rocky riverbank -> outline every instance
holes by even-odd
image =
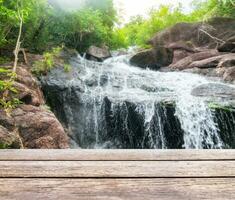
[[[155,70],[184,71],[202,74],[204,75],[221,77],[226,81],[235,83],[235,20],[228,18],[214,18],[206,22],[192,23],[180,23],[155,35],[148,43],[153,47],[147,50],[140,51],[130,59],[131,64],[144,68],[149,68]]]
[[[29,67],[25,65],[22,65],[17,67],[17,78],[14,86],[18,92],[16,96],[23,104],[14,109],[9,113],[2,109],[0,111],[0,148],[43,148],[52,149],[69,148],[69,141],[67,136],[62,126],[53,113],[46,108],[43,95],[37,80],[33,76],[30,71]],[[12,65],[10,64],[4,66],[6,66]],[[5,67],[1,66],[3,68]]]

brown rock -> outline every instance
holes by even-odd
[[[213,50],[208,50],[201,52],[192,54],[189,56],[185,58],[178,61],[179,62],[174,63],[169,66],[170,67],[173,69],[175,69],[182,70],[191,68],[196,67],[194,64],[194,62],[196,66],[197,64],[198,66],[197,61],[199,62],[206,59],[213,57],[213,59],[212,60],[220,54],[217,50],[215,50],[211,49]],[[217,64],[218,65],[219,61]]]
[[[174,50],[173,60],[172,64],[174,64],[187,57],[193,54],[185,50],[177,49],[178,50]]]
[[[18,93],[10,93],[10,95],[21,100],[25,104],[17,108],[12,110],[12,112],[7,114],[4,110],[0,109],[0,149],[2,143],[2,148],[44,148],[55,149],[68,148],[69,146],[68,138],[62,126],[56,118],[54,114],[46,109],[41,107],[41,105],[44,105],[44,98],[36,79],[32,75],[29,69],[25,66],[17,66],[17,77],[16,81],[14,85]]]
[[[60,149],[69,147],[68,143],[68,139],[66,134],[62,126],[58,121],[52,112],[44,110],[44,108],[31,106],[32,105],[23,105],[13,111],[12,116],[15,121],[15,125],[17,128],[25,148],[41,148],[56,149],[56,148]]]
[[[192,62],[189,66],[189,68],[195,68],[193,67],[202,68],[213,68],[220,67],[218,68],[226,67],[230,67],[234,65],[235,65],[235,54],[231,54],[233,53],[229,54],[226,54],[209,58],[198,61]]]
[[[111,57],[111,54],[107,47],[105,47],[105,46],[101,48],[99,47],[94,46],[90,46],[86,53],[86,58],[90,60],[99,61],[101,62],[110,57]]]
[[[16,134],[9,132],[7,129],[0,125],[0,149],[3,148],[21,148],[21,144],[19,138]]]
[[[41,91],[37,81],[32,75],[29,69],[25,66],[20,66],[18,67],[17,68],[17,78],[15,86],[19,91],[19,96],[18,98],[25,103],[28,104],[37,106],[45,104],[43,96],[42,91]]]
[[[192,47],[197,48],[199,47],[202,48],[212,49],[217,47],[218,41],[211,37],[212,36],[218,38],[222,41],[232,41],[230,37],[235,35],[235,20],[231,18],[226,18],[216,17],[218,18],[213,18],[205,22],[193,23],[181,23],[177,24],[172,27],[162,31],[162,32],[156,34],[149,42],[153,47],[161,46],[165,46],[167,47],[173,43],[179,42],[184,42],[184,44],[190,44]]]

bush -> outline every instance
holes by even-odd
[[[14,82],[16,77],[16,73],[12,73],[12,71],[5,68],[0,68],[0,78],[1,76],[0,85],[0,107],[4,109],[5,111],[9,112],[13,109],[17,107],[22,102],[17,98],[15,98],[15,94],[17,94],[17,91],[15,87],[14,86]]]
[[[36,75],[36,76],[47,75],[54,67],[59,66],[63,66],[64,70],[64,71],[68,73],[71,69],[71,68],[70,64],[66,63],[65,62],[64,60],[60,58],[61,52],[62,52],[62,48],[60,47],[55,47],[57,48],[52,48],[52,50],[44,53],[43,55],[43,59],[39,61],[37,61],[33,64],[32,73]]]

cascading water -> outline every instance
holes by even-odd
[[[199,97],[192,95],[192,90],[200,85],[213,83],[215,84],[226,85],[216,80],[212,80],[195,74],[179,72],[159,72],[137,68],[128,64],[128,56],[119,56],[107,60],[103,63],[92,62],[79,57],[71,62],[73,66],[73,73],[72,77],[67,77],[62,80],[63,87],[62,91],[63,95],[58,98],[56,103],[51,99],[55,98],[56,94],[52,97],[53,92],[55,92],[56,78],[52,78],[57,72],[52,73],[50,77],[42,81],[45,93],[57,116],[64,122],[76,144],[82,148],[195,148],[199,149],[206,148],[227,148],[228,146],[221,137],[221,132],[218,121],[215,118],[215,113],[208,107],[208,102],[212,100],[216,102],[223,103],[229,100],[218,97]],[[235,134],[235,122],[233,118],[229,125],[229,130]],[[230,88],[234,89],[233,85],[225,84]]]

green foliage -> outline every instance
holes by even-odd
[[[100,46],[104,44],[111,45],[112,31],[114,25],[117,20],[117,15],[113,5],[113,0],[100,0],[96,1],[92,0],[85,0],[84,6],[78,10],[73,9],[70,11],[65,11],[60,9],[56,6],[52,7],[47,0],[18,0],[14,1],[4,0],[0,0],[0,26],[4,28],[0,28],[0,47],[5,46],[14,46],[16,40],[18,23],[17,18],[17,9],[20,5],[22,11],[24,14],[24,28],[22,37],[24,40],[23,46],[33,52],[41,53],[59,45],[64,44],[70,48],[74,48],[83,53],[90,45],[95,45]]]
[[[8,144],[0,142],[0,149],[9,149],[10,148]]]
[[[6,62],[10,62],[10,59],[8,57],[4,56],[0,57],[0,65],[3,64],[8,63]]]
[[[25,30],[28,30],[25,34],[25,46],[30,49],[36,52],[42,52],[50,49],[55,46],[63,44],[67,47],[76,49],[80,52],[84,52],[91,45],[95,45],[100,46],[104,44],[108,45],[111,44],[112,29],[116,20],[116,12],[113,6],[113,0],[98,0],[100,1],[86,0],[85,2],[85,6],[78,10],[65,11],[60,9],[56,7],[52,7],[44,0],[38,0],[33,8],[34,12],[30,13],[30,19],[25,25]]]
[[[194,6],[194,10],[191,15],[195,17],[200,20],[205,20],[211,17],[215,17],[219,16],[224,17],[230,17],[235,18],[235,1],[233,0],[209,0],[207,1],[203,0],[194,0],[193,4]]]
[[[52,51],[49,52],[45,52],[43,55],[43,59],[39,61],[36,61],[33,66],[32,72],[36,75],[38,76],[42,75],[46,75],[54,66],[55,68],[55,62],[57,58],[58,58],[60,54],[62,49],[59,47],[55,48],[53,48]]]
[[[217,109],[226,111],[231,112],[235,110],[235,108],[233,106],[223,105],[213,102],[209,102],[208,105],[209,108],[213,110],[217,110]]]
[[[5,68],[0,68],[0,78],[1,76],[0,85],[0,107],[9,112],[20,104],[21,104],[20,100],[14,97],[14,94],[17,94],[17,91],[15,87],[14,88],[14,83],[16,76],[17,75],[10,70]]]
[[[32,69],[33,74],[37,75],[35,76],[47,75],[47,73],[51,71],[54,67],[59,66],[63,66],[64,70],[64,72],[69,73],[71,69],[71,65],[67,63],[62,59],[60,57],[62,50],[62,48],[60,47],[52,48],[52,49],[53,50],[45,52],[43,55],[43,59],[35,62]]]
[[[17,30],[19,23],[19,15],[18,11],[20,11],[23,15],[23,19],[25,23],[29,18],[29,15],[32,11],[32,5],[38,0],[16,0],[12,1],[8,0],[0,0],[0,47],[7,45],[11,45],[15,44],[16,38],[15,34]]]
[[[49,4],[49,0],[0,0],[0,48],[5,46],[13,48],[17,37],[19,23],[18,16],[19,7],[24,16],[23,41],[23,46],[32,52],[41,53],[49,50],[56,46],[64,45],[70,48],[75,48],[81,53],[85,52],[90,45],[100,46],[104,45],[108,46],[112,49],[125,48],[131,45],[136,45],[147,48],[146,43],[154,34],[179,22],[192,22],[204,20],[214,16],[235,17],[235,0],[195,0],[193,4],[194,9],[192,13],[187,14],[183,13],[181,7],[174,8],[170,6],[162,6],[158,9],[152,10],[147,18],[139,16],[134,17],[128,24],[121,28],[114,27],[118,22],[117,12],[114,7],[113,0],[84,0],[83,6],[78,9],[74,9],[64,10],[58,6]]]
[[[218,16],[227,17],[231,17],[235,18],[235,0],[210,0],[204,1],[206,0],[197,1],[199,0],[193,2],[194,9],[193,12],[188,14],[184,14],[182,10],[180,5],[173,9],[169,6],[161,6],[159,9],[153,10],[149,13],[149,17],[146,19],[140,16],[133,17],[131,21],[119,30],[126,36],[125,40],[128,46],[133,45],[137,45],[143,47],[149,47],[146,44],[148,40],[154,36],[158,32],[174,25],[180,22],[194,22],[206,20],[212,17]]]
[[[67,73],[71,71],[71,65],[69,64],[64,64],[64,71]]]
[[[23,103],[17,98],[13,98],[9,100],[8,100],[1,98],[0,99],[0,107],[2,108],[8,113],[13,109],[14,109],[19,105]]]
[[[125,34],[127,38],[126,40],[128,41],[129,45],[137,45],[142,47],[146,47],[147,42],[152,36],[158,32],[179,22],[191,22],[195,21],[195,18],[187,15],[182,12],[180,7],[174,8],[176,9],[171,9],[170,6],[161,6],[160,8],[156,10],[152,10],[149,14],[149,18],[147,20],[142,18],[141,16],[134,17],[122,30]]]

